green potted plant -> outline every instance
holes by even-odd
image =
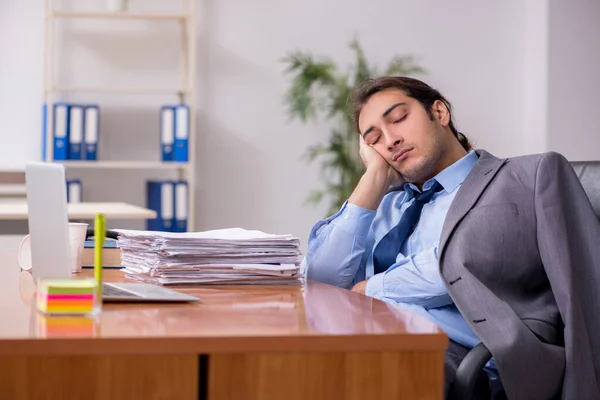
[[[325,143],[319,143],[309,147],[305,155],[308,163],[320,159],[325,188],[313,190],[307,199],[308,203],[319,203],[327,199],[329,203],[328,216],[336,212],[350,195],[364,172],[364,167],[358,152],[358,137],[352,121],[348,106],[348,101],[352,88],[365,79],[377,77],[381,75],[412,75],[425,73],[425,69],[415,64],[412,56],[395,56],[389,62],[386,68],[382,71],[369,64],[359,43],[355,38],[349,45],[355,56],[355,63],[346,71],[341,70],[335,63],[324,57],[316,58],[308,51],[294,51],[282,60],[287,64],[286,73],[292,75],[291,83],[285,94],[285,102],[288,107],[288,113],[292,119],[296,118],[305,123],[323,117],[334,121],[334,127]]]

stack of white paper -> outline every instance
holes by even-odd
[[[277,235],[269,234],[259,231],[234,228],[192,233],[176,233],[151,231],[117,230],[119,234],[118,245],[122,252],[122,261],[126,277],[146,282],[164,285],[187,284],[235,284],[252,283],[271,284],[298,283],[301,279],[299,268],[301,257],[298,238],[288,235]]]

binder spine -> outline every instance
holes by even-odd
[[[162,106],[160,113],[160,140],[162,159],[165,162],[174,161],[174,146],[175,124],[175,108],[171,106]]]
[[[188,150],[190,118],[189,107],[190,106],[183,104],[176,106],[175,142],[174,159],[177,162],[188,162]]]
[[[70,128],[69,135],[69,159],[74,160],[81,160],[82,158],[83,130],[84,132],[84,111],[82,106],[78,105],[72,105],[70,108],[69,124]]]
[[[80,203],[83,201],[82,196],[82,184],[81,180],[77,179],[71,179],[67,181],[67,203]]]
[[[58,161],[66,161],[69,157],[69,150],[68,146],[69,136],[69,128],[70,106],[66,103],[58,103],[54,104],[53,117],[53,145],[54,143],[53,152],[53,160]]]
[[[174,193],[173,182],[169,181],[147,181],[147,185],[146,189],[147,193],[147,208],[154,210],[157,214],[156,218],[147,220],[147,230],[154,231],[162,231],[173,232],[173,220],[174,210],[173,199]]]
[[[159,223],[161,215],[160,214],[161,207],[160,206],[160,187],[159,182],[151,181],[147,181],[146,186],[146,194],[147,198],[146,203],[146,207],[156,212],[157,214],[156,218],[152,219],[148,219],[146,223],[146,229],[150,231],[160,231],[160,225]]]
[[[174,214],[174,183],[170,181],[163,181],[161,185],[161,230],[172,232],[174,231],[174,226],[173,222]]]
[[[188,185],[187,181],[179,181],[175,183],[175,190],[174,192],[175,196],[174,201],[175,207],[175,211],[174,222],[175,232],[187,232],[188,218]]]
[[[100,126],[99,121],[100,121],[99,108],[97,105],[89,105],[85,107],[85,116],[84,141],[85,145],[84,154],[84,159],[92,161],[97,160],[97,153],[99,133]]]

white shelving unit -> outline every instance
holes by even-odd
[[[159,170],[172,169],[177,172],[177,179],[184,179],[188,181],[188,196],[187,200],[188,218],[188,231],[194,231],[195,209],[195,164],[196,133],[194,88],[195,54],[195,0],[181,0],[183,12],[179,13],[97,12],[77,12],[56,10],[54,0],[45,0],[45,40],[44,81],[44,97],[48,108],[46,132],[52,132],[53,120],[53,107],[57,94],[70,92],[93,93],[108,93],[140,95],[148,94],[155,95],[176,95],[180,103],[188,105],[190,111],[188,149],[189,147],[188,163],[151,161],[54,161],[52,135],[46,134],[46,162],[59,163],[70,169],[136,169]],[[59,19],[100,19],[125,21],[130,20],[161,21],[170,21],[179,25],[180,38],[179,61],[179,87],[129,87],[89,86],[59,86],[53,81],[54,49],[55,40],[54,33],[54,22]],[[157,113],[161,104],[157,104]],[[148,140],[158,140],[153,137]],[[104,2],[99,0],[99,4]]]

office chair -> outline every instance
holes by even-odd
[[[476,382],[479,375],[483,368],[492,357],[491,353],[483,343],[480,343],[471,350],[463,360],[457,370],[456,377],[451,389],[450,398],[464,400],[470,400],[473,396]],[[572,161],[571,164],[583,187],[591,203],[596,215],[600,220],[600,161]],[[505,399],[506,395],[503,390],[497,391],[497,388],[492,388],[492,396],[496,399]]]

